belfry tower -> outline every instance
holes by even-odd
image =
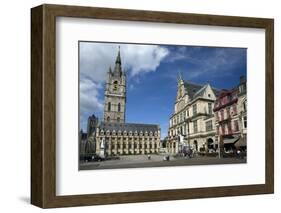
[[[113,71],[112,71],[110,66],[109,68],[105,89],[105,93],[104,114],[104,122],[125,123],[125,119],[126,99],[126,76],[125,72],[123,72],[121,65],[120,47],[119,46],[118,54],[115,62],[115,66]]]

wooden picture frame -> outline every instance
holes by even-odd
[[[274,188],[274,76],[274,23],[273,19],[256,18],[194,14],[161,12],[134,10],[101,8],[55,5],[42,5],[31,9],[31,203],[39,207],[44,208],[75,206],[108,204],[142,202],[172,200],[229,196],[261,194],[274,193]],[[265,161],[265,184],[232,186],[226,186],[202,188],[161,190],[151,191],[137,191],[131,192],[60,196],[56,196],[56,67],[56,17],[88,18],[118,20],[185,24],[238,27],[257,28],[265,29],[266,39],[266,79],[266,117],[265,121],[266,131],[265,142],[266,140]]]

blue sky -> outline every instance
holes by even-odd
[[[80,97],[80,126],[85,132],[88,115],[95,114],[102,120],[103,112],[104,90],[104,84],[106,80],[106,74],[110,65],[113,69],[119,45],[121,50],[122,68],[127,72],[127,91],[126,122],[159,124],[161,128],[161,134],[162,138],[167,135],[169,118],[173,112],[177,86],[177,78],[179,71],[185,80],[187,80],[202,84],[210,83],[211,86],[221,89],[230,89],[236,86],[239,82],[239,77],[246,74],[246,59],[247,52],[246,48],[205,47],[165,45],[150,45],[128,44],[109,43],[79,42]]]

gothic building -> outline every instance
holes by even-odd
[[[158,153],[160,148],[160,125],[154,124],[126,123],[126,73],[122,70],[122,66],[120,53],[120,49],[119,49],[115,63],[114,69],[109,68],[107,75],[107,81],[105,87],[104,114],[103,121],[99,122],[91,115],[88,120],[88,138],[94,145],[94,153],[98,154],[103,153],[102,155],[109,156],[113,155],[146,154]]]
[[[215,141],[215,120],[213,110],[215,101],[219,91],[208,84],[202,85],[187,81],[184,81],[181,76],[179,76],[177,90],[176,100],[174,106],[174,112],[170,118],[168,134],[167,150],[171,154],[176,154],[182,152],[184,148],[188,146],[192,148],[197,151],[208,151],[208,149],[212,148]]]

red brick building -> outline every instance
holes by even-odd
[[[246,154],[247,148],[247,84],[245,76],[241,76],[239,85],[231,90],[222,90],[216,100],[214,104],[215,123],[216,129],[216,137],[214,145],[215,150],[219,147],[220,153],[226,152],[230,152],[234,151],[238,149]]]
[[[235,144],[235,143],[239,141],[241,132],[240,131],[239,119],[238,110],[238,88],[235,88],[231,90],[223,90],[220,94],[215,102],[214,109],[216,124],[216,142],[217,140],[216,146],[217,148],[218,141],[220,145],[221,143],[221,148],[223,147],[225,152],[226,151],[232,151],[236,149]]]

